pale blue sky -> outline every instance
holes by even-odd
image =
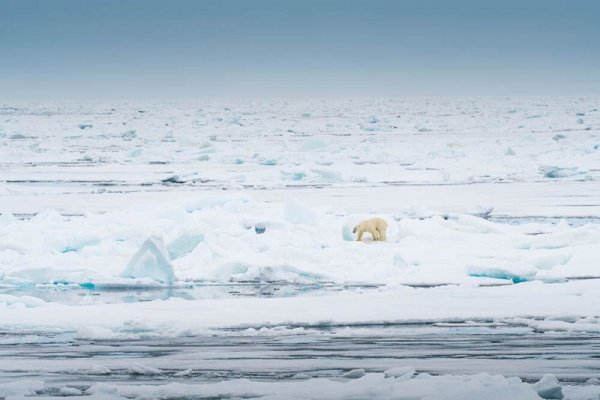
[[[596,0],[454,0],[301,0],[94,0],[0,0],[0,98],[186,98],[214,96],[347,96],[462,95],[523,95],[600,94],[600,1]]]

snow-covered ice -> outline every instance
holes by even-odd
[[[283,398],[398,398],[597,398],[600,391],[589,354],[600,334],[600,97],[560,98],[438,98],[172,102],[0,104],[0,353],[15,358],[15,362],[0,361],[0,396],[111,398],[206,396]],[[253,339],[331,341],[338,333],[377,342],[376,352],[383,351],[387,338],[407,337],[409,327],[428,337],[445,337],[458,329],[472,339],[493,331],[495,341],[534,337],[540,341],[567,338],[556,351],[573,357],[556,361],[510,348],[482,363],[485,351],[462,362],[460,352],[444,358],[433,348],[406,363],[361,354],[340,366],[299,355],[254,376],[252,363],[209,368],[232,356],[225,343],[232,334]],[[156,340],[208,340],[223,340],[210,348],[225,352],[199,365],[168,350],[155,356]],[[387,242],[357,241],[351,228],[359,221],[377,215],[389,222]],[[90,343],[88,364],[69,357],[48,362],[30,355],[27,346],[39,346],[41,354],[53,345],[59,354],[77,354],[72,343]],[[121,343],[137,343],[136,359],[123,361],[111,350],[103,363],[96,353]],[[52,370],[60,377],[79,370],[72,380],[53,377]],[[517,358],[531,361],[516,368]]]

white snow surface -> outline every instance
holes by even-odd
[[[600,223],[600,97],[533,98],[441,98],[235,101],[0,104],[0,290],[0,331],[20,333],[0,344],[37,344],[36,332],[62,333],[77,340],[120,341],[146,336],[172,337],[242,328],[253,335],[301,334],[303,330],[326,326],[358,326],[379,324],[491,322],[543,333],[561,332],[596,335],[600,332]],[[581,387],[565,385],[549,374],[536,384],[523,383],[519,378],[485,374],[432,376],[401,364],[378,374],[358,366],[335,378],[311,378],[300,373],[291,381],[266,382],[238,379],[217,383],[169,383],[152,385],[102,382],[86,388],[64,386],[44,394],[45,381],[31,379],[0,383],[0,397],[68,395],[72,398],[102,399],[183,397],[200,393],[207,396],[279,398],[345,398],[528,399],[545,398],[588,399],[600,396],[597,381]],[[32,297],[31,289],[57,288],[61,290],[172,288],[249,283],[333,287],[337,290],[314,290],[292,297],[218,297],[201,299],[172,297],[141,302],[107,302],[103,296],[83,296],[70,303]],[[389,223],[387,242],[356,241],[351,228],[360,220],[378,215]],[[142,361],[130,365],[128,373],[143,378],[164,376],[164,371]],[[103,365],[89,365],[90,374],[109,376],[112,371]],[[181,370],[181,380],[194,372]]]
[[[166,203],[136,205],[124,210],[76,217],[64,216],[53,211],[41,213],[30,219],[16,220],[0,227],[0,282],[13,285],[59,283],[148,285],[195,281],[229,282],[234,281],[283,281],[295,283],[333,282],[338,283],[405,284],[482,283],[491,280],[502,282],[534,280],[555,281],[570,277],[600,276],[600,269],[596,262],[600,239],[600,223],[573,227],[566,223],[513,225],[491,222],[477,216],[458,214],[446,219],[440,215],[418,218],[406,216],[396,220],[394,215],[380,213],[351,215],[324,206],[311,208],[294,199],[288,199],[283,203],[257,201],[247,197],[222,196],[198,196]],[[389,223],[387,242],[356,241],[351,228],[356,221],[373,216],[383,216]]]

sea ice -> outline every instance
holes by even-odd
[[[150,278],[162,283],[172,284],[175,277],[172,264],[169,260],[168,252],[165,248],[163,241],[157,237],[151,237],[144,242],[141,247],[131,259],[120,276],[127,278]]]
[[[76,388],[72,387],[65,386],[61,388],[60,387],[59,393],[60,395],[65,396],[80,396],[82,393],[82,391]]]
[[[174,260],[190,253],[198,244],[204,240],[204,235],[200,233],[186,232],[177,237],[167,244],[167,248],[170,259]]]
[[[37,392],[44,390],[45,385],[44,381],[40,380],[31,380],[18,380],[8,383],[0,383],[0,398],[8,398],[21,399],[26,397],[24,396],[35,396]]]
[[[415,368],[413,367],[407,366],[409,367],[399,367],[391,368],[387,370],[383,371],[386,376],[393,377],[400,380],[407,380],[412,378],[415,374]]]
[[[139,363],[135,363],[128,368],[128,372],[131,374],[140,375],[162,375],[163,373],[162,371],[156,368],[152,367]]]
[[[563,399],[562,387],[555,376],[551,374],[546,374],[534,385],[535,389],[539,396],[545,399]]]
[[[341,377],[349,379],[357,379],[363,377],[365,374],[365,370],[363,369],[353,369],[341,375]]]
[[[287,221],[293,224],[303,224],[312,225],[316,223],[317,219],[315,212],[309,207],[303,204],[295,198],[288,196],[286,199],[284,207],[284,216]]]

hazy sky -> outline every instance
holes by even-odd
[[[0,98],[158,98],[222,96],[378,96],[427,95],[600,94],[600,0],[362,0],[94,0],[0,0]]]

